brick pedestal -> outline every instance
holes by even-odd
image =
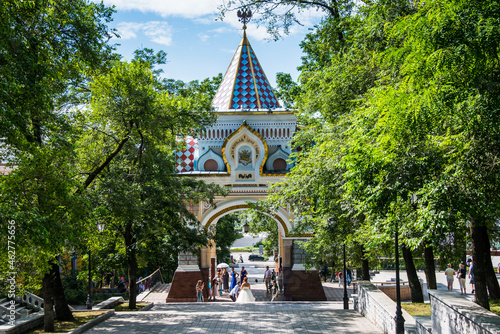
[[[311,271],[301,270],[292,270],[287,273],[284,271],[285,276],[289,276],[285,285],[285,289],[284,294],[286,299],[294,301],[325,301],[327,300],[318,272],[315,270]]]
[[[198,256],[188,253],[179,253],[178,260],[179,266],[175,272],[167,298],[166,303],[175,302],[197,302],[196,289],[197,280],[204,280],[198,264]],[[209,282],[205,282],[206,287]]]
[[[167,303],[176,302],[197,302],[196,291],[196,285],[199,280],[203,280],[201,271],[176,271],[173,278],[168,296],[166,300]],[[208,286],[207,281],[204,286]]]

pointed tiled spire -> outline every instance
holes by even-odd
[[[212,102],[212,106],[217,109],[222,111],[227,110],[237,110],[242,111],[246,109],[270,109],[279,108],[280,106],[265,74],[246,36],[246,31],[244,30],[242,39],[218,89]]]

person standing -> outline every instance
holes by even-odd
[[[266,270],[264,274],[264,282],[266,287],[266,291],[267,293],[271,293],[271,287],[272,289],[271,283],[272,273],[268,266],[266,266]]]
[[[283,271],[281,267],[278,273],[278,281],[279,291],[282,292],[283,290]]]
[[[459,280],[460,287],[461,293],[462,295],[466,294],[466,286],[465,282],[466,280],[467,272],[465,268],[464,264],[460,264],[459,267],[458,271],[457,276]]]
[[[247,275],[247,270],[246,272],[245,267],[242,267],[242,269],[240,273],[240,283],[243,284],[244,280],[244,279]]]
[[[214,301],[216,300],[217,290],[217,276],[214,276],[211,281],[211,285],[212,299]]]
[[[230,290],[234,290],[233,289],[237,284],[237,279],[239,276],[239,274],[235,272],[234,268],[232,268],[231,273],[231,281]]]
[[[222,280],[222,275],[220,269],[217,273],[217,282],[219,294],[219,296],[222,296],[223,287]]]
[[[226,268],[223,269],[223,274],[222,279],[223,277],[223,282],[224,292],[229,292],[229,273],[228,273]]]
[[[453,290],[453,283],[455,272],[451,267],[451,263],[446,266],[448,267],[445,271],[445,275],[447,279],[447,284],[448,290]]]
[[[202,280],[199,280],[196,286],[197,300],[197,302],[203,302],[203,296],[204,282],[203,284]]]
[[[239,295],[236,301],[238,303],[251,303],[255,302],[255,298],[253,295],[251,291],[251,286],[249,282],[248,284],[248,279],[249,278],[245,277],[241,286],[241,290]]]
[[[470,265],[468,277],[470,280],[469,282],[471,286],[472,291],[470,292],[473,293],[475,292],[474,286],[474,282],[473,267],[473,261],[470,261]]]

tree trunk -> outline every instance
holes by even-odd
[[[435,270],[435,264],[434,260],[433,247],[429,245],[426,244],[424,247],[424,251],[425,267],[424,271],[426,276],[427,286],[428,289],[437,289],[436,275]]]
[[[363,245],[360,245],[361,249],[361,266],[362,276],[362,280],[370,280],[369,266],[369,262],[365,255],[366,255],[366,253]]]
[[[136,299],[137,295],[136,286],[137,264],[135,242],[131,224],[128,224],[125,229],[125,237],[126,255],[128,271],[129,285],[129,309],[136,309]]]
[[[405,263],[406,270],[411,291],[412,302],[423,303],[424,301],[422,288],[414,265],[413,258],[411,250],[404,245],[402,245],[402,251]]]
[[[55,310],[57,319],[61,321],[66,321],[75,320],[65,298],[64,287],[63,289],[58,263],[52,263],[51,271],[53,274],[53,289],[52,289],[55,306]]]
[[[470,225],[472,245],[473,273],[474,277],[474,285],[477,303],[485,308],[489,310],[488,291],[491,299],[500,299],[500,288],[492,265],[490,251],[490,242],[486,222],[473,219],[471,219]]]
[[[52,286],[53,274],[52,270],[48,272],[50,273],[45,274],[42,280],[42,287],[44,303],[44,332],[54,332],[54,320],[55,316],[54,315]]]
[[[487,229],[485,225],[471,218],[470,221],[470,230],[472,245],[473,271],[476,302],[481,306],[489,310],[489,305],[486,280],[486,269],[484,266],[487,261],[490,262],[490,251],[485,240],[488,240]]]
[[[487,227],[484,230],[484,235],[482,238],[484,244],[485,256],[485,261],[484,265],[486,278],[486,282],[489,294],[489,299],[496,300],[500,299],[500,288],[496,274],[492,264],[491,257],[491,251],[490,253],[491,246],[489,238],[489,235]]]

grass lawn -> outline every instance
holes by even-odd
[[[66,333],[75,329],[79,327],[102,314],[107,312],[109,310],[105,310],[101,311],[82,311],[72,312],[75,319],[74,321],[61,321],[55,320],[54,327],[55,325],[55,331],[50,333]],[[48,333],[43,330],[43,326],[36,329],[25,332],[27,334],[44,333]]]
[[[257,247],[245,246],[247,247],[235,248],[231,248],[230,251],[233,252],[249,252],[258,251],[258,249]]]
[[[123,302],[125,303],[121,303],[114,308],[116,312],[123,311],[138,311],[147,305],[149,304],[147,303],[141,302],[137,302],[136,304],[136,308],[134,309],[129,309],[129,303],[127,302]]]
[[[431,307],[430,303],[402,303],[401,305],[403,309],[407,312],[412,316],[431,316]]]
[[[494,313],[499,316],[500,316],[500,300],[490,300],[490,311]]]

